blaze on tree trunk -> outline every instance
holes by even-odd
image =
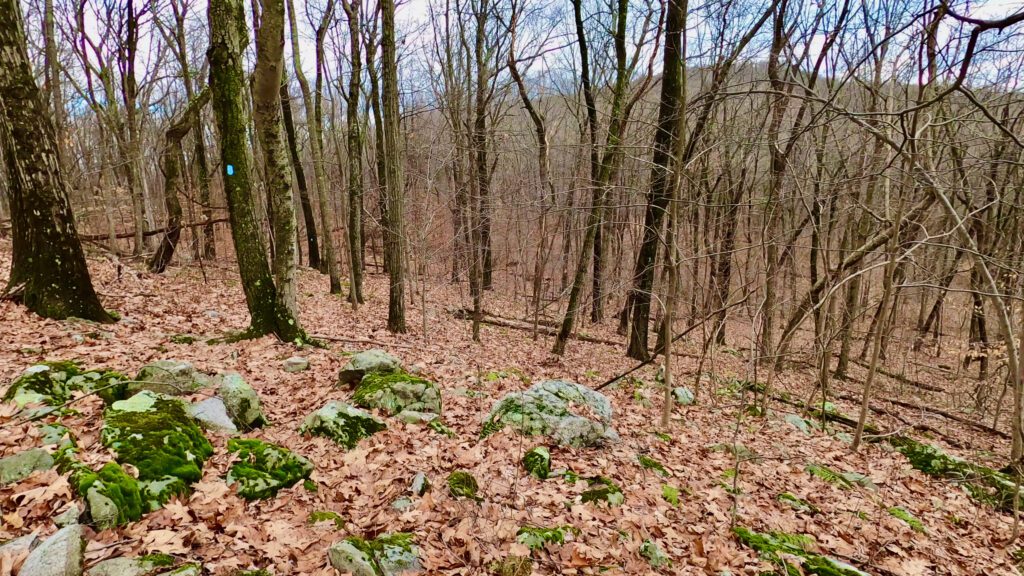
[[[101,322],[113,322],[112,318],[101,305],[93,288],[82,248],[78,238],[61,170],[54,128],[48,117],[48,109],[35,82],[32,66],[29,60],[21,9],[17,0],[0,0],[0,144],[4,155],[12,220],[13,254],[10,278],[4,296],[21,302],[28,308],[41,316],[60,319],[74,316]]]
[[[248,116],[244,101],[246,85],[242,62],[242,54],[248,41],[242,0],[212,0],[207,7],[210,30],[210,46],[207,54],[210,65],[211,100],[221,144],[221,162],[233,241],[237,257],[242,284],[251,318],[247,337],[275,333],[284,341],[306,338],[292,311],[279,298],[266,257],[266,250],[255,214],[255,206],[250,175],[252,161],[247,136]],[[278,252],[288,252],[294,232],[284,232],[275,225],[275,234],[282,239]],[[279,75],[270,90],[270,97],[277,102],[280,79]],[[280,207],[275,207],[278,219],[283,217]]]

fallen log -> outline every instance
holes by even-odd
[[[228,222],[228,218],[218,218],[199,222],[183,224],[179,227],[183,229],[190,228],[203,227],[209,225]],[[92,242],[104,241],[110,238],[110,234],[79,234],[78,236],[81,241]],[[167,227],[163,227],[142,232],[144,237],[148,237],[163,234],[167,231]],[[134,231],[130,231],[115,234],[114,238],[121,239],[133,238],[135,234]]]

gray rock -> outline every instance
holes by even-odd
[[[419,472],[415,474],[411,483],[410,489],[412,493],[418,496],[423,496],[431,487],[430,481],[424,473]]]
[[[352,356],[349,361],[339,372],[339,385],[352,385],[358,383],[367,373],[389,373],[399,371],[401,367],[400,360],[382,350],[374,349],[360,352]]]
[[[796,414],[788,413],[783,416],[784,421],[798,429],[805,434],[809,435],[812,433],[810,424],[802,417]]]
[[[414,505],[411,499],[407,497],[400,497],[391,503],[392,508],[398,511],[402,511]]]
[[[201,576],[202,572],[201,566],[197,564],[192,563],[184,565],[172,570],[160,573],[156,576]]]
[[[342,573],[349,573],[355,576],[393,576],[421,571],[422,567],[418,555],[417,547],[413,543],[409,534],[395,534],[393,535],[384,535],[371,542],[361,542],[361,546],[356,546],[357,539],[351,538],[333,544],[328,550],[328,555],[331,565]],[[359,548],[370,549],[370,554]]]
[[[299,432],[328,437],[348,449],[352,449],[360,440],[386,428],[386,424],[370,414],[343,402],[337,401],[330,401],[317,411],[307,416],[300,427]]]
[[[98,530],[104,530],[116,527],[118,524],[118,509],[115,502],[103,494],[94,486],[87,491],[86,500],[93,523]]]
[[[15,558],[27,555],[35,548],[39,541],[38,537],[34,534],[30,534],[6,542],[0,545],[0,557]]]
[[[83,525],[75,524],[61,529],[33,550],[26,560],[19,572],[19,576],[81,576],[83,572],[83,560],[85,545]]]
[[[221,376],[221,383],[217,391],[225,406],[232,420],[239,429],[247,429],[260,426],[266,422],[261,407],[259,397],[253,388],[237,373],[226,373]]]
[[[328,556],[331,566],[343,573],[349,573],[353,576],[378,576],[377,568],[372,558],[347,540],[343,540],[332,545],[328,550]]]
[[[86,571],[86,576],[149,576],[174,563],[174,559],[168,556],[156,555],[151,557],[129,558],[125,557],[109,559],[98,563]]]
[[[404,410],[397,415],[397,417],[400,421],[411,424],[425,424],[437,419],[438,418],[438,414],[427,412],[423,412],[412,410]]]
[[[204,429],[231,434],[238,433],[238,428],[230,416],[224,402],[221,398],[212,397],[195,404],[189,405],[188,412]]]
[[[558,380],[545,380],[524,391],[510,393],[496,403],[484,422],[483,437],[509,426],[526,435],[548,435],[560,445],[583,446],[593,446],[618,440],[618,435],[611,426],[612,418],[612,407],[608,398],[598,392],[570,381]]]
[[[143,366],[135,378],[135,382],[128,382],[127,389],[129,396],[143,390],[147,390],[167,395],[176,396],[190,394],[209,384],[209,378],[196,370],[194,366],[189,362],[173,360],[161,360]]]
[[[284,361],[283,366],[284,370],[289,373],[294,373],[304,371],[309,368],[309,360],[300,356],[292,356]]]
[[[34,448],[0,459],[0,486],[20,481],[27,477],[35,471],[49,469],[54,465],[53,457],[46,450],[39,448]]]
[[[82,512],[78,505],[74,502],[69,505],[67,510],[54,517],[54,522],[59,528],[78,523],[80,517]]]
[[[682,405],[692,405],[695,399],[693,393],[686,387],[680,386],[673,389],[672,392],[673,397],[676,403]]]

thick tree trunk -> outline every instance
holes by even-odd
[[[232,235],[244,293],[252,322],[247,335],[254,336],[275,333],[283,340],[292,341],[304,337],[297,321],[288,308],[281,305],[266,257],[266,249],[255,214],[256,209],[251,178],[252,161],[247,132],[249,119],[245,103],[247,84],[243,68],[242,54],[247,43],[244,9],[241,0],[212,0],[208,6],[210,45],[207,55],[210,63],[210,79],[211,99],[221,146],[221,160]],[[269,89],[271,98],[278,103],[279,75]],[[284,240],[281,250],[292,243],[293,232],[283,234],[275,231]]]
[[[40,316],[60,319],[72,316],[112,323],[112,318],[100,303],[92,285],[84,254],[78,239],[65,183],[62,174],[54,127],[49,120],[49,108],[36,84],[27,51],[24,23],[18,0],[0,0],[0,146],[3,150],[12,220],[13,253],[10,278],[4,296],[18,300]]]
[[[388,232],[389,242],[385,244],[389,265],[389,309],[387,325],[389,331],[396,333],[406,333],[404,290],[404,187],[401,152],[399,148],[400,117],[399,112],[397,60],[395,29],[395,0],[383,0],[381,4],[382,24],[381,42],[382,106],[386,181],[384,187],[387,216],[384,224]]]
[[[359,14],[360,4],[358,0],[342,0],[343,9],[348,19],[350,42],[350,55],[351,67],[346,107],[348,162],[348,226],[350,261],[350,273],[349,300],[356,306],[364,302],[363,289],[363,237],[362,222],[363,200],[363,176],[362,169],[363,138],[360,122],[359,107],[362,75],[360,23]]]

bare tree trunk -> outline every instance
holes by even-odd
[[[407,331],[405,318],[404,281],[403,255],[404,251],[404,187],[401,151],[399,147],[400,124],[395,26],[395,0],[381,0],[382,25],[381,32],[381,49],[383,129],[386,179],[384,189],[387,214],[384,224],[386,235],[385,251],[389,256],[389,309],[387,326],[389,331],[402,334]]]

